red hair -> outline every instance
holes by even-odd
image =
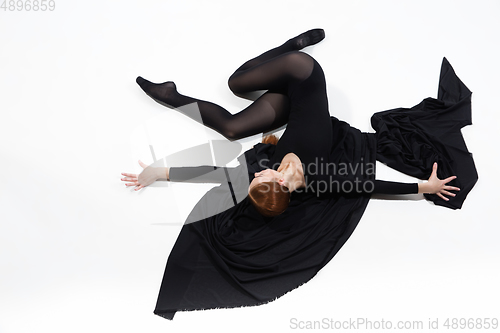
[[[257,211],[262,215],[268,217],[276,216],[284,212],[288,206],[290,199],[290,194],[289,189],[285,186],[281,185],[277,182],[263,182],[253,187],[249,192],[249,199]],[[262,139],[262,143],[276,145],[279,139],[274,134],[270,134]]]
[[[266,136],[262,139],[262,143],[267,144],[277,145],[277,144],[279,140],[277,136],[273,134],[271,134]]]
[[[273,181],[271,182],[263,182],[258,184],[251,189],[249,193],[249,198],[256,210],[262,215],[268,217],[276,216],[284,212],[288,206],[290,199],[290,193],[287,187],[279,184],[278,182]]]

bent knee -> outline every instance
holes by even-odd
[[[236,130],[234,129],[229,126],[225,127],[221,127],[219,132],[226,138],[231,141],[240,139],[241,137],[240,133]]]
[[[228,80],[228,86],[230,90],[234,93],[242,93],[243,91],[240,84],[238,84],[238,79],[234,77],[236,76],[233,74]]]
[[[306,53],[299,51],[293,51],[295,52],[290,52],[286,54],[286,56],[289,61],[296,62],[313,61],[314,59],[313,57]]]
[[[307,79],[313,71],[315,59],[311,56],[303,52],[297,52],[293,52],[286,55],[287,65],[291,68],[292,74],[295,78],[303,80]]]
[[[228,132],[221,133],[229,140],[232,141],[237,140],[241,138],[242,138],[240,134],[239,136],[239,133],[230,131]]]

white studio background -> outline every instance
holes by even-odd
[[[55,11],[0,10],[0,51],[1,173],[0,208],[0,332],[179,332],[212,329],[221,332],[292,331],[291,318],[303,321],[330,318],[340,320],[363,318],[373,321],[424,321],[431,319],[500,317],[498,259],[500,255],[497,180],[500,111],[498,107],[500,1],[251,1],[70,1],[56,0]],[[374,112],[418,104],[424,97],[436,97],[441,59],[446,56],[463,82],[473,91],[473,124],[461,131],[474,156],[480,179],[460,210],[454,211],[421,200],[372,200],[351,239],[314,279],[270,304],[256,307],[178,313],[172,322],[152,314],[167,258],[188,212],[210,185],[156,186],[135,193],[120,181],[120,172],[141,172],[137,160],[153,162],[148,144],[154,145],[157,156],[222,137],[153,101],[134,83],[138,74],[157,83],[173,79],[181,93],[218,103],[234,113],[251,103],[232,94],[226,85],[229,75],[243,62],[310,28],[324,27],[327,37],[319,44],[305,50],[317,59],[326,73],[331,113],[364,131],[373,131],[368,120]],[[378,164],[377,178],[401,181],[415,180]],[[241,141],[245,150],[261,139],[257,136]]]

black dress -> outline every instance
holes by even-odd
[[[258,144],[239,158],[244,165],[231,169],[209,167],[191,168],[170,168],[171,181],[187,180],[195,175],[213,181],[228,180],[208,192],[194,208],[182,229],[168,260],[154,313],[171,320],[177,311],[236,307],[262,304],[271,301],[311,279],[337,252],[352,234],[366,207],[373,190],[347,194],[332,190],[326,195],[318,195],[318,191],[293,191],[288,209],[282,214],[270,219],[260,216],[246,198],[246,190],[254,172],[273,167],[289,152],[297,154],[303,163],[318,163],[316,158],[321,157],[331,165],[360,165],[346,174],[306,172],[306,184],[328,180],[359,180],[363,182],[374,181],[374,172],[364,172],[377,159],[398,170],[421,179],[429,178],[434,160],[439,163],[438,177],[458,176],[451,184],[462,188],[457,196],[446,202],[433,195],[425,196],[437,204],[451,208],[460,208],[466,196],[477,180],[477,174],[472,157],[466,147],[459,129],[470,123],[470,92],[455,74],[449,63],[444,58],[442,66],[438,99],[429,98],[411,109],[399,109],[376,113],[372,118],[372,124],[377,133],[364,133],[328,114],[324,78],[320,66],[314,60],[314,68],[306,80],[290,82],[287,89],[292,104],[287,128],[277,146]],[[388,193],[416,193],[417,184],[406,184],[377,182],[384,193],[384,185],[389,186]],[[301,136],[296,129],[306,134]],[[317,123],[310,119],[321,119]]]

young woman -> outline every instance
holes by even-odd
[[[383,181],[359,180],[358,185],[354,176],[341,175],[331,170],[332,166],[330,155],[332,148],[332,128],[331,117],[329,113],[324,74],[318,62],[307,54],[298,51],[304,47],[318,43],[324,38],[324,31],[320,29],[313,29],[291,39],[280,46],[266,52],[242,65],[229,79],[228,84],[233,93],[240,94],[260,90],[268,90],[247,108],[234,115],[218,105],[179,94],[174,83],[170,81],[160,84],[154,84],[138,76],[137,82],[146,93],[159,103],[173,107],[178,107],[192,103],[197,103],[203,124],[217,131],[230,140],[238,139],[274,129],[287,123],[287,128],[277,144],[271,163],[271,168],[257,173],[249,185],[249,198],[259,212],[265,216],[274,216],[282,213],[288,205],[291,192],[301,188],[317,190],[319,186],[310,186],[315,182],[330,192],[346,192],[396,194],[425,193],[436,194],[444,200],[449,200],[445,195],[455,197],[451,190],[459,191],[458,187],[445,185],[457,177],[451,176],[441,181],[437,176],[437,163],[427,183],[409,184]],[[124,174],[128,186],[136,186],[139,190],[157,179],[146,176],[146,170],[143,175]],[[313,175],[307,171],[311,169],[324,171]],[[167,178],[168,171],[164,169],[159,176],[163,173]],[[195,120],[197,115],[186,113]],[[347,186],[345,182],[350,182],[352,186]],[[345,186],[330,186],[340,184]]]
[[[336,254],[353,232],[365,210],[372,193],[422,193],[436,204],[455,209],[460,208],[464,199],[477,180],[477,173],[471,156],[460,133],[460,128],[470,123],[470,92],[455,74],[449,63],[444,59],[441,71],[438,99],[427,99],[411,109],[398,109],[376,113],[371,120],[376,133],[363,133],[329,114],[324,75],[320,66],[311,56],[299,51],[304,47],[318,43],[324,38],[323,30],[314,28],[243,64],[229,79],[229,88],[237,94],[258,90],[268,90],[247,108],[234,115],[217,105],[179,94],[173,82],[155,84],[138,77],[137,82],[145,92],[157,102],[174,108],[197,102],[202,123],[232,140],[267,131],[288,124],[285,132],[276,144],[260,143],[242,155],[239,167],[233,169],[208,166],[184,168],[165,168],[148,166],[140,162],[144,170],[139,174],[123,173],[122,181],[138,190],[161,178],[177,181],[184,181],[196,178],[211,182],[227,182],[210,190],[193,209],[181,231],[168,259],[154,313],[171,320],[177,311],[236,307],[264,304],[309,281]],[[429,181],[409,184],[374,180],[374,164],[377,159],[402,172]],[[199,116],[185,108],[178,110],[195,119]],[[439,164],[443,180],[439,179],[436,160]],[[336,167],[349,166],[342,172]]]

